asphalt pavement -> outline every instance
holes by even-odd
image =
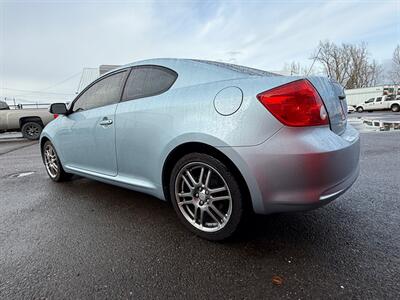
[[[179,222],[171,206],[150,196],[79,177],[64,183],[53,183],[47,176],[41,161],[38,145],[30,142],[0,141],[0,299],[7,299],[84,299],[127,298],[144,299],[179,298],[304,299],[308,298],[398,299],[400,292],[400,132],[366,132],[361,134],[361,175],[350,190],[328,206],[309,212],[254,217],[240,236],[229,242],[217,243],[205,241],[191,234]]]

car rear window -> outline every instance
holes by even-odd
[[[173,84],[176,80],[178,76],[176,72],[170,69],[164,67],[158,66],[149,65],[147,66],[141,66],[133,67],[131,72],[127,80],[124,91],[123,95],[122,100],[125,101],[141,98],[158,95],[168,90]]]

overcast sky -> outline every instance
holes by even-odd
[[[309,58],[320,40],[329,40],[339,43],[354,43],[367,42],[371,56],[381,62],[391,58],[395,46],[400,40],[400,1],[114,1],[0,1],[0,96],[16,97],[21,99],[54,100],[69,99],[73,96],[58,93],[73,94],[77,87],[83,67],[97,67],[101,64],[124,64],[138,60],[159,57],[179,57],[229,61],[266,70],[281,70],[285,62],[298,61],[305,64],[311,64]],[[43,93],[26,92],[25,90],[39,91]],[[54,85],[71,77],[62,84]]]

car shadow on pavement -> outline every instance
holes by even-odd
[[[83,206],[96,215],[96,221],[103,219],[116,228],[130,226],[135,229],[133,235],[139,232],[148,238],[168,239],[169,241],[184,244],[189,240],[198,244],[212,244],[217,247],[246,251],[248,255],[263,255],[275,254],[280,251],[292,249],[301,252],[309,252],[326,250],[336,248],[342,243],[353,240],[352,233],[347,230],[345,226],[340,226],[340,219],[344,218],[344,212],[334,203],[314,211],[266,215],[252,215],[247,221],[238,235],[231,239],[217,243],[209,242],[195,236],[186,229],[179,221],[170,203],[165,202],[148,195],[96,181],[75,176],[72,180],[65,184],[57,184],[54,188],[61,192],[67,193],[73,204]],[[90,222],[93,218],[87,218],[85,222]],[[168,241],[160,241],[161,245]]]

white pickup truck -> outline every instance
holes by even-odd
[[[369,111],[380,110],[391,110],[394,112],[399,112],[400,110],[400,99],[398,95],[396,99],[394,96],[388,96],[384,95],[386,96],[381,96],[373,98],[371,98],[367,100],[363,103],[357,105],[356,108],[357,112]]]
[[[0,132],[13,131],[21,131],[23,136],[31,140],[35,140],[39,139],[42,130],[46,124],[53,120],[55,116],[47,111],[49,109],[10,109],[6,102],[0,101]]]

